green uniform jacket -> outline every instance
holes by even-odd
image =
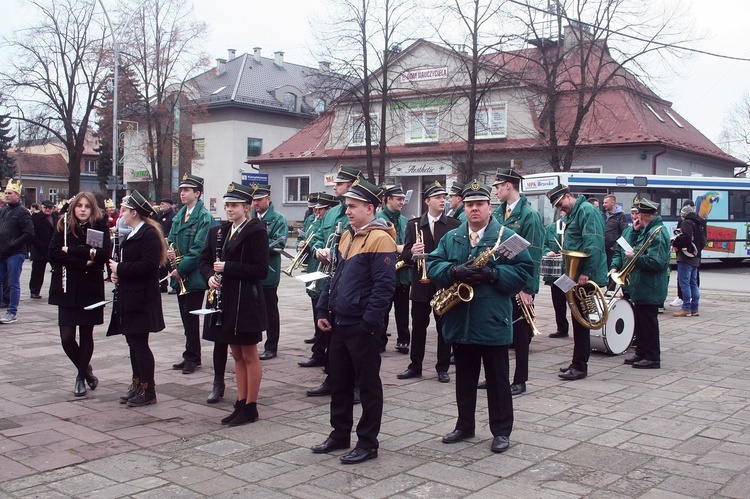
[[[490,258],[487,266],[491,267],[496,281],[494,284],[485,283],[473,287],[474,293],[472,301],[459,303],[444,315],[443,336],[447,343],[490,345],[506,345],[512,343],[512,299],[529,281],[534,268],[528,250],[525,249],[511,260],[504,257]],[[475,257],[485,250],[495,245],[501,225],[491,218],[483,237],[476,247],[472,248],[469,239],[468,223],[464,223],[441,238],[437,247],[427,258],[429,279],[439,288],[447,287],[453,283],[450,273],[451,267],[464,263],[471,257]],[[506,228],[502,236],[503,241],[513,235],[513,231]]]
[[[551,251],[560,255],[559,235],[557,233],[557,222],[553,222],[548,225],[545,231],[545,237],[542,251],[542,255],[544,256]],[[545,285],[553,285],[557,278],[553,276],[546,276],[543,278]]]
[[[325,284],[325,279],[320,279],[314,282],[315,286],[313,290],[306,287],[306,291],[309,296],[313,298],[319,297]],[[318,233],[321,229],[323,217],[320,217],[313,220],[309,227],[306,230],[308,235],[312,232]],[[318,260],[311,255],[308,260],[307,269],[307,273],[313,273],[317,271],[319,266]]]
[[[173,243],[183,257],[177,268],[178,273],[183,277],[184,284],[189,292],[196,291],[203,291],[207,290],[207,284],[200,273],[199,268],[199,256],[206,242],[206,238],[209,230],[214,224],[214,220],[211,214],[204,208],[203,201],[199,199],[192,211],[188,220],[184,222],[184,217],[187,210],[186,206],[182,207],[173,218],[172,225],[168,238],[168,243]],[[178,284],[175,279],[171,279],[171,287],[177,288]]]
[[[269,248],[269,270],[268,275],[261,285],[268,288],[278,287],[280,280],[281,257],[280,253],[274,251],[274,248],[285,248],[288,232],[288,227],[285,217],[279,213],[275,211],[273,203],[270,203],[268,211],[264,215],[261,221],[265,223],[269,243],[283,237],[281,241]],[[254,218],[258,216],[253,209],[252,215]]]
[[[622,270],[626,264],[625,251],[617,242],[615,245],[615,252],[612,261],[610,268],[618,271]],[[624,229],[621,235],[634,249],[640,232],[633,229],[633,226],[630,225]],[[629,284],[622,287],[623,293],[630,294],[630,286]]]
[[[531,295],[536,295],[539,290],[539,275],[541,263],[544,229],[540,216],[529,204],[525,195],[521,194],[519,200],[510,215],[507,219],[503,219],[507,204],[506,202],[501,203],[497,210],[493,214],[498,212],[502,215],[496,219],[500,224],[511,229],[525,239],[530,243],[528,250],[531,258],[534,264],[534,271],[530,280],[521,290]]]
[[[345,198],[342,198],[340,204],[330,209],[323,218],[320,229],[316,234],[312,241],[313,251],[320,249],[325,248],[328,239],[331,234],[335,233],[337,224],[340,222],[342,223],[342,233],[348,227],[349,223],[346,213],[345,202]]]
[[[466,221],[466,217],[463,204],[462,204],[455,210],[456,211],[449,216],[451,217],[460,220],[461,222],[465,222]]]
[[[633,304],[662,306],[667,297],[668,289],[668,277],[667,270],[670,258],[670,238],[667,230],[663,228],[646,250],[638,259],[635,264],[635,268],[630,275],[630,299]],[[654,230],[663,225],[661,216],[656,216],[644,229],[637,231],[638,235],[634,249],[637,252]]]
[[[562,219],[566,226],[562,242],[564,250],[584,252],[590,256],[582,259],[578,267],[578,274],[572,277],[576,282],[581,273],[600,286],[606,286],[607,276],[606,254],[604,247],[604,217],[592,204],[588,203],[585,196],[580,195],[570,213]]]
[[[402,215],[400,211],[393,212],[384,208],[376,215],[376,217],[392,223],[396,229],[396,245],[402,245],[405,243],[406,226],[408,219]],[[397,277],[396,284],[402,286],[411,286],[411,269],[405,266],[401,270],[397,271]]]

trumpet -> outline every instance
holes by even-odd
[[[431,282],[427,275],[427,271],[425,258],[426,254],[423,253],[418,255],[412,255],[412,259],[416,259],[416,265],[417,271],[421,273],[420,283],[425,284]],[[419,230],[418,226],[416,224],[415,227],[416,243],[424,244],[423,231]]]
[[[293,271],[299,267],[305,259],[306,256],[310,253],[311,249],[310,244],[312,240],[315,235],[315,232],[311,232],[307,237],[304,242],[303,248],[299,250],[292,260],[287,268],[282,270],[283,273],[290,277],[293,277]]]
[[[516,301],[518,306],[522,313],[524,318],[529,325],[532,329],[533,336],[537,336],[541,334],[541,333],[536,326],[535,322],[536,320],[536,316],[535,307],[526,305],[526,304],[521,297],[520,293],[516,295]]]
[[[401,254],[398,254],[396,258],[395,268],[397,272],[406,266],[407,266],[406,262],[403,259]]]
[[[170,241],[168,249],[174,251],[175,255],[172,266],[175,270],[183,258],[179,250],[174,243]],[[183,296],[189,292],[186,287],[187,277],[183,278],[177,277],[177,281],[180,288],[179,296]]]
[[[318,269],[321,272],[327,274],[332,278],[336,265],[335,261],[337,248],[343,232],[343,226],[340,221],[337,225],[336,231],[328,237],[325,248],[329,249],[330,251],[329,261],[321,263]]]

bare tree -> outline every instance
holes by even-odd
[[[131,31],[125,38],[129,42],[123,47],[122,59],[123,65],[129,65],[142,85],[141,91],[145,108],[141,130],[145,129],[147,140],[147,151],[155,196],[160,197],[170,192],[170,184],[164,180],[169,180],[172,169],[179,166],[172,161],[190,154],[191,141],[180,137],[179,123],[187,118],[191,111],[198,112],[194,107],[181,107],[195,92],[187,86],[187,81],[210,66],[208,57],[200,50],[208,30],[205,22],[194,20],[192,5],[179,0],[149,0],[141,8],[132,24]]]
[[[514,74],[507,74],[532,91],[531,99],[539,110],[538,116],[542,148],[553,171],[570,171],[580,145],[587,126],[597,121],[596,110],[601,114],[609,111],[599,103],[603,93],[617,87],[649,99],[659,99],[642,81],[649,81],[649,72],[646,67],[658,61],[669,64],[676,51],[676,44],[688,45],[691,41],[688,32],[695,40],[701,36],[685,26],[679,9],[659,10],[654,4],[628,0],[561,0],[527,1],[507,0],[514,5],[515,27],[523,26],[524,38],[536,48],[501,54],[494,59],[503,66],[513,59],[522,59],[524,64],[513,64]]]
[[[107,41],[101,20],[94,13],[95,3],[72,0],[31,0],[32,4],[37,12],[39,20],[35,25],[19,32],[7,44],[10,48],[10,60],[0,78],[6,91],[24,112],[17,118],[33,130],[40,130],[61,142],[68,153],[69,186],[70,192],[74,193],[80,190],[81,163],[91,115],[99,99],[106,73]]]
[[[740,101],[733,106],[728,112],[724,121],[724,126],[722,132],[722,141],[725,151],[736,156],[750,164],[750,92],[746,92]],[[746,164],[745,168],[735,169],[735,176],[739,176],[743,177],[747,175],[748,167]]]

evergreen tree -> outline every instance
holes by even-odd
[[[9,115],[5,114],[6,115],[0,115],[0,184],[4,183],[2,179],[11,178],[15,175],[15,159],[9,156],[8,151],[11,147],[12,142],[15,138],[15,136],[11,135],[11,125]]]

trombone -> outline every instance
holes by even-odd
[[[315,235],[315,232],[311,232],[307,237],[304,242],[304,246],[297,253],[290,262],[288,268],[281,271],[289,277],[293,277],[293,271],[299,267],[302,263],[307,255],[310,253],[311,249],[310,243]]]
[[[168,249],[174,251],[175,255],[172,266],[175,270],[183,258],[178,248],[174,243],[170,241]],[[177,277],[176,279],[180,288],[179,296],[184,296],[189,292],[186,287],[187,276],[186,278]]]

